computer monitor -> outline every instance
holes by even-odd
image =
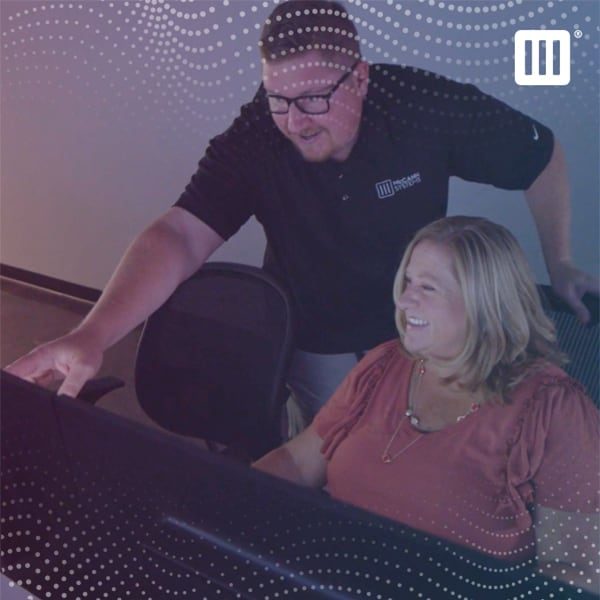
[[[3,372],[1,384],[2,507],[0,565],[4,575],[39,598],[207,598],[273,599],[278,598],[366,598],[395,600],[399,598],[585,598],[580,591],[536,574],[531,565],[503,563],[332,499],[320,491],[301,488],[204,450],[198,444],[137,424],[102,409],[50,392]]]

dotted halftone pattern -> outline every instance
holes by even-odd
[[[222,464],[199,461],[193,451],[164,443],[149,450],[158,440],[144,436],[115,416],[106,429],[101,410],[94,420],[78,409],[63,412],[45,397],[35,411],[3,402],[2,479],[2,566],[6,576],[42,599],[190,598],[212,600],[216,598],[370,598],[394,600],[400,597],[430,599],[450,597],[461,599],[577,598],[578,592],[537,577],[528,564],[489,563],[461,549],[385,521],[331,510],[275,487],[269,489],[224,468]],[[51,427],[56,416],[59,427]]]
[[[143,120],[152,114],[177,125],[201,129],[207,121],[227,125],[238,109],[233,107],[249,99],[260,83],[260,62],[256,43],[264,20],[276,3],[272,1],[171,1],[164,0],[60,2],[4,2],[2,20],[2,79],[8,93],[19,99],[34,99],[50,87],[74,98],[83,91],[94,96],[99,104],[130,111],[132,117]],[[561,1],[451,2],[424,0],[406,2],[349,0],[346,4],[361,36],[363,51],[371,61],[419,66],[476,85],[502,99],[518,99],[520,107],[547,105],[558,119],[566,114],[584,120],[596,114],[599,78],[598,51],[599,26],[596,2],[567,2]],[[565,29],[572,34],[572,81],[565,88],[525,88],[515,85],[513,77],[513,36],[516,29]],[[47,101],[52,101],[52,94],[45,94]],[[579,40],[573,33],[582,32]]]
[[[274,2],[175,2],[150,0],[115,2],[7,2],[2,7],[2,91],[16,101],[60,102],[62,96],[93,101],[111,111],[126,112],[141,125],[157,117],[177,130],[201,130],[209,122],[226,128],[241,103],[249,99],[261,82],[257,40],[264,19]],[[305,598],[309,587],[289,585],[244,559],[223,558],[208,536],[202,553],[180,532],[175,534],[155,519],[155,513],[170,508],[170,496],[150,504],[136,490],[116,481],[103,481],[96,472],[85,472],[66,503],[61,475],[45,462],[46,456],[32,453],[23,473],[4,473],[2,525],[9,576],[41,597],[56,598],[178,597],[237,597],[228,590],[232,581],[247,597],[276,598],[292,595]],[[418,65],[479,86],[500,98],[533,110],[543,103],[547,113],[557,119],[571,118],[578,123],[597,118],[598,78],[598,7],[594,2],[379,2],[347,2],[361,36],[364,53],[371,61]],[[408,550],[396,546],[377,548],[377,538],[359,534],[342,538],[328,533],[337,524],[299,515],[299,525],[291,527],[280,517],[253,522],[254,507],[235,497],[238,516],[235,533],[252,547],[259,530],[268,531],[291,566],[301,562],[308,577],[336,574],[354,575],[356,584],[336,592],[366,597],[375,580],[384,590],[377,598],[454,596],[462,599],[500,591],[505,598],[520,598],[520,565],[505,568],[508,575],[516,574],[512,584],[489,584],[491,574],[482,566],[480,579],[466,582],[474,590],[470,596],[438,582],[432,572],[414,570],[400,559]],[[572,35],[572,83],[565,88],[519,88],[513,81],[512,37],[516,29],[557,28],[583,32],[579,40]],[[199,571],[205,563],[218,577],[203,590],[196,588],[197,573],[186,565],[190,560]],[[451,573],[462,586],[465,578],[446,563],[432,561],[433,573]],[[200,489],[197,497],[214,506],[219,500]],[[540,582],[538,598],[560,597],[546,592]],[[30,440],[19,440],[14,448],[34,447]],[[40,474],[48,486],[34,486]],[[322,567],[322,557],[335,567]]]

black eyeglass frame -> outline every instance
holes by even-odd
[[[326,114],[330,109],[330,99],[335,92],[348,78],[361,61],[361,57],[354,62],[349,70],[341,76],[341,78],[336,82],[328,93],[322,94],[305,94],[291,98],[285,96],[274,94],[267,94],[267,104],[270,97],[279,100],[284,100],[287,104],[285,110],[279,111],[274,111],[268,106],[270,113],[279,115],[288,114],[290,106],[293,102],[301,113],[312,115]],[[327,108],[325,110],[317,112],[311,112],[304,109],[298,101],[307,98],[317,98],[325,100]]]

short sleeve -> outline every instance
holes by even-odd
[[[262,85],[253,100],[242,107],[240,115],[226,131],[211,140],[204,156],[200,161],[196,172],[175,205],[186,210],[199,218],[225,239],[231,237],[255,213],[259,191],[258,182],[260,175],[260,166],[267,161],[266,154],[271,143],[277,139],[277,135],[273,136],[274,125],[264,103],[264,93]]]
[[[593,513],[599,511],[600,479],[600,422],[598,410],[575,381],[565,378],[542,385],[535,395],[530,416],[526,421],[524,434],[528,442],[530,463],[533,471],[533,501],[537,505],[569,512]]]
[[[447,174],[471,181],[495,186],[502,189],[527,190],[548,164],[554,150],[554,137],[552,131],[543,124],[472,85],[454,81],[438,74],[411,67],[399,67],[387,65],[371,65],[367,109],[373,114],[384,116],[386,125],[395,137],[416,147],[429,148],[433,157],[442,154],[447,166]]]
[[[395,340],[381,345],[371,351],[351,370],[331,397],[314,418],[313,424],[318,435],[323,440],[322,453],[329,460],[340,442],[344,439],[357,423],[362,415],[378,383],[381,379],[387,367],[399,351],[399,343]]]
[[[455,124],[449,133],[450,145],[449,153],[450,173],[463,179],[471,181],[490,184],[503,189],[528,189],[550,161],[554,146],[554,138],[551,130],[541,123],[482,92],[473,85],[464,86],[461,94],[454,94],[450,111],[454,116],[449,122]]]

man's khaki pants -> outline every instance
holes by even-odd
[[[287,402],[286,407],[288,418],[288,438],[294,437],[309,425],[318,411],[331,396],[351,369],[356,365],[364,353],[363,352],[340,354],[319,354],[296,350],[293,356],[287,379],[287,386],[290,391],[290,396]]]

